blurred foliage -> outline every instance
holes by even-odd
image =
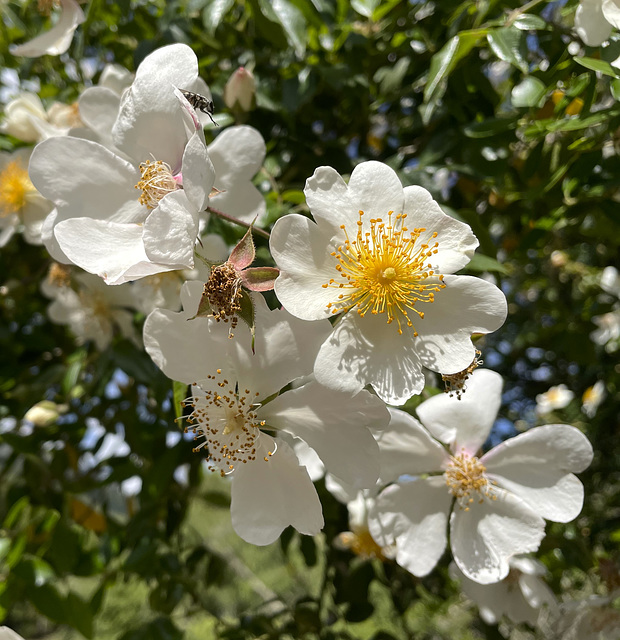
[[[302,187],[317,166],[329,164],[345,175],[361,160],[378,159],[395,168],[404,183],[423,185],[453,215],[471,225],[481,245],[468,271],[495,279],[509,298],[509,319],[501,330],[479,341],[486,365],[505,376],[505,399],[500,415],[513,425],[511,434],[538,423],[534,397],[561,382],[577,393],[573,403],[544,421],[573,423],[588,435],[596,452],[592,467],[582,475],[587,496],[582,514],[573,523],[550,525],[539,555],[550,570],[550,586],[566,599],[607,593],[618,581],[620,526],[620,368],[617,351],[592,342],[593,317],[610,311],[618,301],[599,287],[601,269],[618,261],[620,239],[619,78],[609,62],[619,55],[620,41],[615,35],[607,49],[584,47],[571,28],[576,3],[532,2],[527,12],[515,1],[283,0],[90,0],[69,52],[59,57],[13,58],[7,48],[50,26],[33,2],[2,1],[0,66],[39,86],[43,101],[73,102],[110,61],[133,70],[148,53],[165,44],[183,41],[194,48],[214,98],[216,115],[227,112],[221,95],[228,77],[240,65],[252,70],[257,82],[256,108],[243,118],[262,133],[269,153],[257,181],[267,200],[270,222],[291,211],[305,211]],[[203,475],[199,458],[177,434],[172,386],[141,349],[120,337],[102,354],[88,343],[79,347],[67,329],[50,323],[39,285],[50,263],[46,252],[15,237],[0,253],[0,460],[0,620],[29,638],[42,636],[163,640],[212,637],[243,640],[251,638],[497,639],[517,632],[507,623],[490,627],[460,598],[458,586],[447,577],[448,555],[428,578],[416,579],[393,563],[363,560],[333,546],[335,536],[348,528],[346,510],[318,483],[327,524],[317,540],[286,531],[278,545],[250,549],[230,529],[227,481]],[[124,439],[130,449],[86,467],[81,462],[88,449],[95,457],[104,440],[84,442],[93,423]],[[21,422],[28,408],[43,399],[68,406],[66,412],[44,427]],[[598,380],[604,381],[608,396],[591,420],[581,412],[581,394]],[[211,226],[233,244],[244,232],[214,220]],[[137,496],[123,495],[118,484],[137,475],[143,483]],[[267,244],[258,238],[258,257],[268,263]],[[187,483],[174,474],[180,465],[188,465]],[[17,140],[3,137],[1,149],[19,147]],[[522,628],[518,637],[535,637],[535,631]]]

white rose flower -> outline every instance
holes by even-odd
[[[561,384],[550,388],[545,393],[536,395],[536,411],[538,415],[544,415],[558,409],[562,409],[568,406],[574,397],[573,391],[569,390],[565,384]]]
[[[0,126],[0,131],[5,134],[10,135],[24,142],[35,142],[41,139],[39,121],[47,121],[47,113],[38,95],[30,92],[21,93],[4,107],[4,119]]]
[[[416,410],[422,424],[406,413],[393,408],[391,424],[378,439],[381,452],[381,476],[384,481],[396,480],[405,474],[410,474],[387,487],[378,497],[369,516],[370,532],[381,547],[394,542],[397,547],[396,562],[416,576],[426,576],[441,558],[447,544],[447,529],[449,520],[451,550],[457,566],[470,579],[481,584],[497,583],[508,575],[511,556],[536,551],[544,535],[545,519],[566,523],[579,515],[583,502],[583,485],[573,473],[582,471],[590,464],[593,453],[587,438],[573,426],[559,424],[537,427],[506,441],[479,457],[478,451],[489,435],[501,402],[502,379],[496,372],[478,369],[472,375],[462,400],[446,395],[437,395],[422,403]]]
[[[36,57],[44,55],[59,55],[65,53],[69,48],[76,28],[86,19],[83,12],[76,0],[58,0],[62,11],[58,20],[51,29],[20,45],[10,45],[9,50],[13,56]],[[53,4],[48,1],[48,5]]]
[[[87,273],[80,273],[74,277],[76,289],[72,288],[67,268],[54,264],[41,287],[42,292],[54,301],[48,306],[47,313],[52,322],[63,325],[68,325],[80,343],[91,339],[100,351],[105,350],[117,331],[141,347],[139,336],[133,325],[133,313],[134,301],[130,284],[117,287],[108,287],[99,278]]]
[[[589,418],[594,418],[599,407],[607,395],[605,382],[602,380],[598,380],[594,385],[590,387],[583,393],[582,400],[582,412]]]
[[[620,0],[581,0],[575,14],[575,27],[578,34],[585,44],[589,46],[599,46],[608,39],[611,34],[612,27],[620,28]]]
[[[38,192],[31,181],[28,174],[28,163],[32,150],[28,148],[22,148],[12,153],[0,152],[0,247],[4,247],[16,231],[22,231],[24,238],[28,243],[38,245],[42,243],[42,226],[46,217],[52,209],[53,205]]]
[[[545,566],[533,558],[525,556],[515,556],[509,559],[510,572],[507,577],[498,583],[490,585],[480,584],[469,579],[454,564],[450,564],[450,574],[453,579],[460,581],[463,593],[478,605],[481,618],[488,624],[497,624],[504,615],[516,624],[525,622],[533,626],[537,625],[538,618],[542,607],[546,606],[551,610],[555,610],[557,602],[552,591],[542,578],[547,572]]]
[[[133,84],[123,95],[119,114],[113,129],[114,142],[122,156],[93,141],[75,138],[53,138],[40,143],[34,150],[30,165],[30,173],[33,183],[58,206],[45,222],[43,236],[46,247],[57,261],[74,263],[90,273],[98,274],[109,284],[118,284],[156,273],[183,268],[192,268],[194,263],[194,246],[199,226],[199,213],[205,209],[215,178],[213,166],[208,156],[202,127],[196,128],[174,93],[173,81],[191,89],[198,83],[198,64],[194,52],[186,45],[172,45],[158,50],[147,57],[139,67]]]
[[[316,491],[305,468],[301,466],[293,451],[277,433],[283,431],[303,440],[314,449],[331,473],[359,488],[374,486],[379,471],[378,447],[367,425],[379,427],[387,422],[387,409],[375,396],[364,390],[355,396],[329,390],[312,381],[273,397],[288,383],[301,377],[311,370],[316,351],[330,330],[329,322],[305,323],[294,318],[284,310],[269,310],[262,296],[255,296],[256,340],[240,326],[231,340],[226,324],[207,317],[195,317],[203,292],[203,284],[189,281],[182,290],[183,313],[156,310],[147,317],[144,329],[145,348],[167,377],[192,385],[190,428],[201,441],[195,450],[205,448],[212,470],[231,476],[232,484],[231,516],[234,530],[248,542],[264,545],[275,541],[286,526],[291,525],[302,533],[314,535],[323,527],[321,507]]]
[[[348,184],[330,167],[319,167],[305,185],[305,195],[315,222],[304,216],[292,214],[277,220],[271,235],[270,248],[281,273],[274,286],[279,300],[290,313],[305,320],[316,320],[340,314],[339,320],[320,350],[313,369],[319,383],[354,394],[370,382],[384,402],[402,405],[411,395],[420,393],[424,386],[423,366],[441,374],[453,374],[468,368],[476,354],[470,335],[494,331],[502,325],[508,312],[505,297],[497,287],[479,278],[449,275],[468,264],[478,243],[469,226],[444,214],[426,189],[416,186],[403,188],[394,170],[379,162],[365,162],[355,167]]]

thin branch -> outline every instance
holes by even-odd
[[[227,214],[220,211],[209,206],[207,207],[207,211],[221,218],[230,222],[244,227],[245,228],[251,228],[254,233],[268,239],[270,238],[270,233],[262,229],[254,227],[251,223],[247,223]]]
[[[531,0],[521,7],[516,9],[508,14],[508,18],[504,26],[507,27],[511,26],[516,19],[521,15],[528,12],[531,9],[542,2],[544,0]]]

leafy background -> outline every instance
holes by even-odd
[[[404,184],[419,184],[430,190],[446,211],[472,225],[481,245],[467,272],[494,279],[510,299],[506,326],[479,343],[486,365],[505,376],[505,396],[494,438],[502,439],[541,422],[535,412],[535,396],[562,382],[576,393],[574,402],[544,421],[572,423],[588,435],[596,451],[593,465],[582,476],[587,494],[583,513],[572,524],[552,524],[538,555],[550,570],[549,584],[563,601],[609,592],[619,586],[620,497],[619,352],[592,343],[593,317],[612,310],[618,301],[599,287],[602,268],[617,262],[620,239],[619,80],[610,64],[620,53],[616,35],[605,49],[584,47],[571,27],[577,3],[484,1],[258,0],[91,1],[84,6],[87,16],[66,55],[33,59],[13,58],[7,48],[49,27],[49,20],[38,13],[36,2],[2,2],[0,68],[17,70],[23,83],[35,83],[43,100],[72,103],[110,61],[134,70],[148,53],[165,44],[184,41],[194,49],[214,97],[216,117],[223,127],[242,120],[259,130],[267,143],[267,158],[255,181],[266,197],[270,223],[289,212],[306,210],[301,189],[316,167],[329,164],[345,175],[361,160],[378,159],[396,169]],[[153,640],[208,638],[363,638],[476,639],[545,637],[538,631],[504,621],[498,626],[485,624],[448,576],[448,553],[431,576],[418,580],[393,563],[359,558],[332,545],[335,536],[348,528],[346,510],[318,483],[327,525],[315,540],[287,530],[279,542],[262,549],[248,546],[231,531],[227,482],[204,472],[187,442],[169,436],[177,431],[171,385],[142,351],[120,336],[101,354],[90,343],[79,347],[68,330],[50,323],[39,285],[50,263],[46,252],[15,237],[0,253],[0,460],[0,620],[27,638]],[[80,465],[86,435],[94,423],[125,438],[128,449],[88,471]],[[231,113],[222,100],[224,84],[238,65],[251,69],[257,80],[256,106],[249,114]],[[68,406],[66,412],[50,424],[34,427],[21,421],[28,408],[44,399]],[[608,396],[590,420],[581,411],[581,394],[598,380],[604,381]],[[118,483],[137,474],[143,479],[136,497],[123,496]],[[215,220],[212,228],[232,243],[244,233]],[[173,475],[181,464],[189,465],[187,487]],[[9,151],[21,143],[3,135],[0,148]],[[260,260],[270,262],[266,243],[258,238]],[[104,480],[99,472],[104,464],[112,470]]]

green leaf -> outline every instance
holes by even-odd
[[[586,57],[575,57],[574,61],[588,69],[599,72],[605,75],[615,78],[620,78],[617,72],[613,68],[610,63],[603,60]]]
[[[202,15],[203,26],[212,37],[227,12],[231,9],[234,4],[234,0],[210,0],[204,8]]]
[[[516,18],[513,23],[514,27],[521,30],[539,30],[546,29],[547,25],[546,21],[542,18],[538,16],[531,14],[522,14]]]
[[[302,12],[293,4],[287,0],[258,0],[259,6],[265,17],[274,22],[276,22],[282,26],[286,35],[287,40],[294,48],[297,55],[301,57],[305,52],[308,33],[306,28],[307,24]]]
[[[516,107],[532,107],[539,106],[546,92],[546,85],[539,79],[532,76],[527,76],[517,85],[512,89],[511,96],[512,104]]]
[[[69,395],[76,385],[80,375],[80,373],[86,363],[87,357],[87,349],[77,349],[68,359],[69,365],[68,367],[62,383],[63,391],[66,395]]]
[[[360,14],[367,18],[371,18],[375,9],[379,6],[381,0],[351,0],[351,5],[354,10]]]
[[[187,384],[176,381],[173,381],[173,397],[175,416],[179,420],[183,415],[183,407],[182,402],[186,399],[188,395]]]
[[[464,128],[465,135],[470,138],[485,138],[494,136],[516,128],[517,126],[517,120],[514,118],[502,117],[504,118],[489,118],[480,122],[475,123]]]
[[[74,592],[68,592],[66,600],[66,622],[77,630],[88,639],[92,638],[93,634],[93,614],[89,602],[85,601]]]
[[[381,93],[389,93],[401,90],[404,77],[409,69],[410,61],[409,57],[401,57],[394,65],[381,67],[375,74],[373,79],[380,84]]]
[[[616,101],[620,100],[620,79],[614,79],[610,84],[610,88],[612,95]]]
[[[305,196],[302,190],[285,190],[281,195],[282,200],[286,202],[290,202],[296,204],[301,204],[305,203]]]
[[[424,102],[437,101],[443,94],[446,89],[442,90],[443,83],[448,77],[460,60],[467,55],[483,36],[487,35],[488,29],[478,29],[461,32],[449,40],[439,52],[435,54],[431,60],[429,74],[424,93]]]
[[[246,290],[242,290],[242,295],[239,302],[241,309],[238,314],[238,317],[246,323],[250,329],[252,340],[252,351],[254,354],[255,324],[254,305],[251,296]]]
[[[45,583],[43,585],[31,588],[26,592],[29,599],[39,612],[53,621],[64,624],[67,620],[66,601],[55,586],[50,583]]]
[[[241,273],[242,284],[249,290],[258,292],[269,291],[273,290],[276,279],[280,273],[278,269],[273,267],[257,267],[253,268],[248,268]]]
[[[525,48],[525,34],[518,29],[511,27],[494,30],[487,34],[487,39],[492,50],[500,59],[510,63],[524,72],[528,72],[528,65],[523,55],[523,51]]]
[[[477,272],[482,272],[484,271],[497,272],[508,276],[509,272],[506,266],[500,263],[495,259],[482,254],[475,254],[471,261],[467,264],[467,269]]]

